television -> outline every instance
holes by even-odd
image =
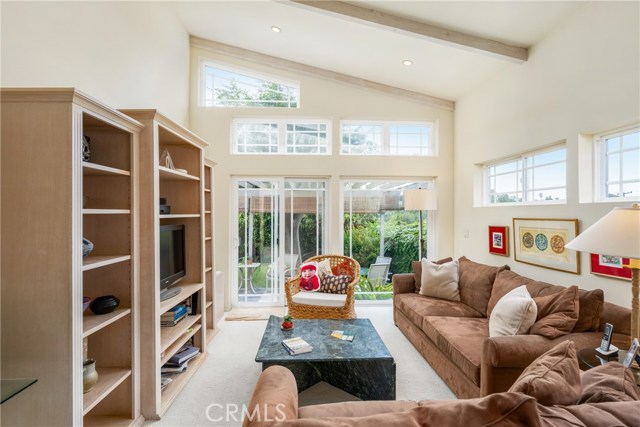
[[[159,250],[160,272],[160,300],[163,301],[179,294],[183,290],[179,287],[171,287],[186,276],[185,253],[185,225],[181,224],[174,224],[170,225],[160,225],[160,246]]]

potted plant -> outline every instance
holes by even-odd
[[[284,330],[288,330],[293,329],[294,326],[293,321],[293,317],[289,315],[285,315],[282,322],[281,327]]]

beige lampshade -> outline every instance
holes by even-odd
[[[403,191],[404,203],[404,210],[437,210],[437,192],[433,189],[411,189]]]
[[[640,259],[640,205],[634,203],[633,207],[627,208],[623,208],[619,207],[615,208],[564,246],[572,250],[629,258]]]

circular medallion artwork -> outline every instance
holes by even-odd
[[[550,242],[551,248],[555,253],[559,254],[563,253],[565,249],[564,250],[565,241],[563,237],[559,235],[553,235]]]
[[[527,232],[522,237],[522,241],[523,245],[527,248],[531,248],[532,247],[534,243],[534,239],[532,234]]]
[[[538,233],[535,237],[535,243],[538,250],[543,251],[547,249],[548,245],[548,241],[547,237],[543,234],[542,233]]]

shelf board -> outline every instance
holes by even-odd
[[[83,265],[82,270],[85,271],[98,268],[117,263],[127,261],[131,259],[131,255],[90,255],[83,258]]]
[[[183,289],[179,294],[167,300],[160,302],[160,315],[187,298],[191,295],[203,288],[203,283],[181,284],[177,286]]]
[[[161,166],[158,166],[159,173],[160,179],[171,180],[183,180],[200,181],[199,177],[191,175],[187,173],[180,172],[172,169]]]
[[[205,241],[208,241],[212,239],[211,236],[207,236],[206,238],[205,236]]]
[[[208,193],[208,192],[212,192],[211,191],[209,188],[205,188],[204,191]]]
[[[130,308],[119,308],[110,313],[99,315],[95,315],[88,310],[90,313],[83,316],[83,338],[88,336],[124,317],[132,313]]]
[[[130,368],[122,368],[106,367],[102,368],[98,367],[97,370],[99,376],[98,381],[92,390],[87,393],[83,394],[83,416],[92,409],[119,385],[130,376],[132,372]]]
[[[212,267],[206,267],[205,269],[205,273],[207,273],[211,271],[212,271]]]
[[[130,171],[115,168],[98,164],[87,162],[83,162],[83,173],[87,175],[111,175],[130,176]]]
[[[161,393],[161,406],[160,415],[162,416],[170,406],[179,394],[207,357],[207,353],[202,353],[189,361],[187,371],[183,373],[174,375],[170,378],[174,379]]]
[[[129,418],[123,415],[119,416],[117,415],[94,415],[88,414],[83,419],[83,426],[88,427],[125,427],[137,425],[141,425],[142,421]]]
[[[118,214],[130,214],[132,210],[128,209],[84,209],[83,208],[82,213],[88,215]]]
[[[206,331],[206,339],[207,345],[211,342],[213,338],[219,331],[219,329],[207,328]]]
[[[207,309],[212,306],[213,302],[214,301],[207,301],[205,308],[206,309]]]
[[[202,316],[198,314],[196,315],[189,315],[173,327],[160,327],[160,336],[161,346],[160,350],[162,359],[166,353],[167,349],[171,347],[172,344],[183,335],[193,332],[196,328],[194,326],[193,330],[189,330]]]
[[[205,214],[211,214],[211,210],[205,210]]]
[[[159,218],[162,219],[181,218],[195,218],[200,217],[200,214],[167,214],[163,215],[160,215]]]
[[[164,365],[171,357],[174,354],[187,342],[187,340],[197,333],[201,328],[201,324],[195,324],[191,331],[185,334],[177,340],[162,353],[160,366]]]

